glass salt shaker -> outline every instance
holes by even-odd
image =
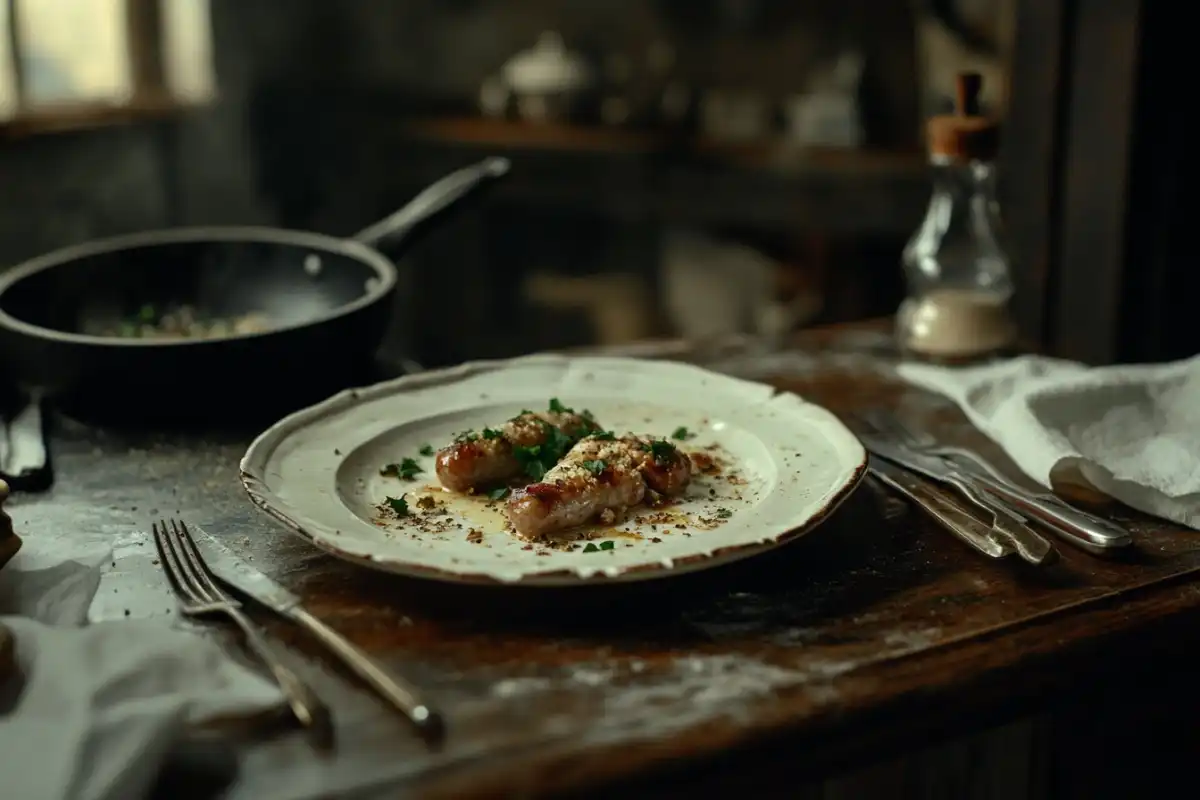
[[[900,349],[908,356],[938,361],[963,362],[998,354],[1015,346],[1017,331],[1010,309],[1013,287],[995,190],[995,159],[999,139],[997,122],[979,114],[978,98],[982,83],[979,74],[969,73],[958,76],[955,113],[929,119],[928,142],[934,187],[924,221],[905,247],[902,258],[908,293],[897,314],[896,333]]]

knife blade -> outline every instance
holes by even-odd
[[[248,564],[220,541],[198,526],[192,526],[196,543],[210,569],[221,581],[308,630],[352,671],[404,714],[427,736],[439,737],[444,734],[443,718],[421,696],[419,691],[407,682],[384,671],[366,653],[305,609],[299,597],[263,573]]]
[[[1051,543],[1027,525],[1024,517],[984,491],[962,472],[939,457],[924,455],[894,444],[881,437],[859,432],[859,437],[867,450],[889,461],[954,489],[966,500],[991,517],[993,531],[1008,539],[1021,557],[1029,563],[1041,564],[1058,554]]]
[[[189,528],[195,533],[194,538],[208,566],[222,581],[274,611],[289,619],[295,620],[295,610],[301,607],[301,599],[296,595],[260,571],[251,567],[224,544],[198,526],[189,524]]]

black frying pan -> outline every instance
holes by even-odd
[[[362,379],[385,333],[400,279],[393,261],[376,249],[384,244],[405,246],[467,196],[508,171],[509,161],[494,157],[443,178],[390,217],[345,241],[314,233],[247,227],[177,229],[125,236],[63,249],[17,266],[0,277],[0,361],[33,397],[48,395],[74,413],[109,419],[199,419],[291,410]],[[191,306],[202,318],[229,319],[257,311],[268,318],[266,330],[207,339],[124,338],[113,332],[143,314],[182,306]]]

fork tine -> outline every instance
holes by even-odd
[[[882,432],[897,439],[900,443],[915,447],[920,447],[923,443],[913,430],[904,424],[893,414],[879,410],[874,410],[869,413],[876,428]]]
[[[164,523],[152,523],[152,529],[154,542],[169,582],[181,602],[199,602],[192,589],[183,578],[183,572],[174,550],[170,545],[168,532]]]
[[[194,575],[197,581],[215,601],[226,601],[230,599],[226,593],[220,588],[195,544],[194,540],[183,521],[172,518],[170,522],[185,555],[192,567]]]
[[[185,583],[196,602],[201,603],[213,603],[217,598],[212,597],[206,590],[201,580],[196,576],[195,571],[185,555],[182,545],[179,541],[179,535],[177,526],[173,531],[167,526],[166,520],[160,520],[160,525],[164,533],[163,540],[174,558],[174,563],[178,568],[180,581]]]
[[[863,412],[856,412],[848,414],[844,417],[844,421],[857,431],[868,433],[872,433],[877,432],[876,427],[871,421]]]
[[[193,561],[186,547],[183,536],[175,519],[170,519],[171,534],[168,540],[178,556],[180,564],[190,585],[195,589],[204,602],[209,603],[215,602],[221,599],[218,595],[211,591],[205,580],[202,572]]]

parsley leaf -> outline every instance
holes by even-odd
[[[541,444],[531,446],[514,446],[513,451],[513,456],[521,467],[523,474],[536,481],[541,479],[549,468],[547,464],[548,458],[543,455],[543,448]],[[550,464],[555,463],[551,460]]]
[[[610,441],[615,440],[615,434],[610,431],[602,431],[591,435],[594,440]]]
[[[386,502],[397,516],[407,516],[409,512],[408,504],[405,498],[407,496],[402,494],[399,498],[389,497],[385,498]]]
[[[472,430],[469,429],[458,434],[453,438],[456,443],[476,441],[480,436]]]
[[[501,432],[497,430],[488,428],[484,428],[481,434],[483,439],[488,440],[496,439],[502,436]]]
[[[672,438],[681,441],[692,438],[696,435],[689,431],[688,427],[680,426],[672,434]]]
[[[732,516],[732,512],[728,509],[723,508],[717,510],[716,515],[719,518],[723,519],[727,519]]]
[[[653,440],[650,444],[650,452],[655,462],[659,463],[663,463],[675,457],[677,451],[675,446],[665,440]]]
[[[585,468],[595,476],[599,477],[604,472],[607,467],[606,463],[602,460],[588,460],[582,462],[581,466]]]
[[[423,456],[432,456],[435,452],[433,447],[429,444],[423,444],[419,450],[419,454]]]
[[[555,466],[580,439],[590,431],[579,430],[568,433],[538,417],[545,437],[539,445],[513,447],[513,456],[521,466],[523,474],[534,480],[540,480],[548,470]]]
[[[558,398],[551,398],[549,402],[548,409],[550,412],[557,413],[574,413],[572,409],[565,406],[560,402]]]
[[[598,552],[600,548],[599,548],[593,543],[589,543],[584,547],[583,552],[585,553],[594,552]]]
[[[491,501],[500,500],[508,496],[510,491],[508,487],[499,487],[488,492],[487,496]]]
[[[403,458],[399,464],[394,463],[386,465],[379,471],[382,475],[401,478],[405,480],[413,480],[416,475],[424,472],[421,467],[413,458]]]
[[[606,540],[599,545],[599,550],[613,550],[615,546],[614,542],[610,540]]]

